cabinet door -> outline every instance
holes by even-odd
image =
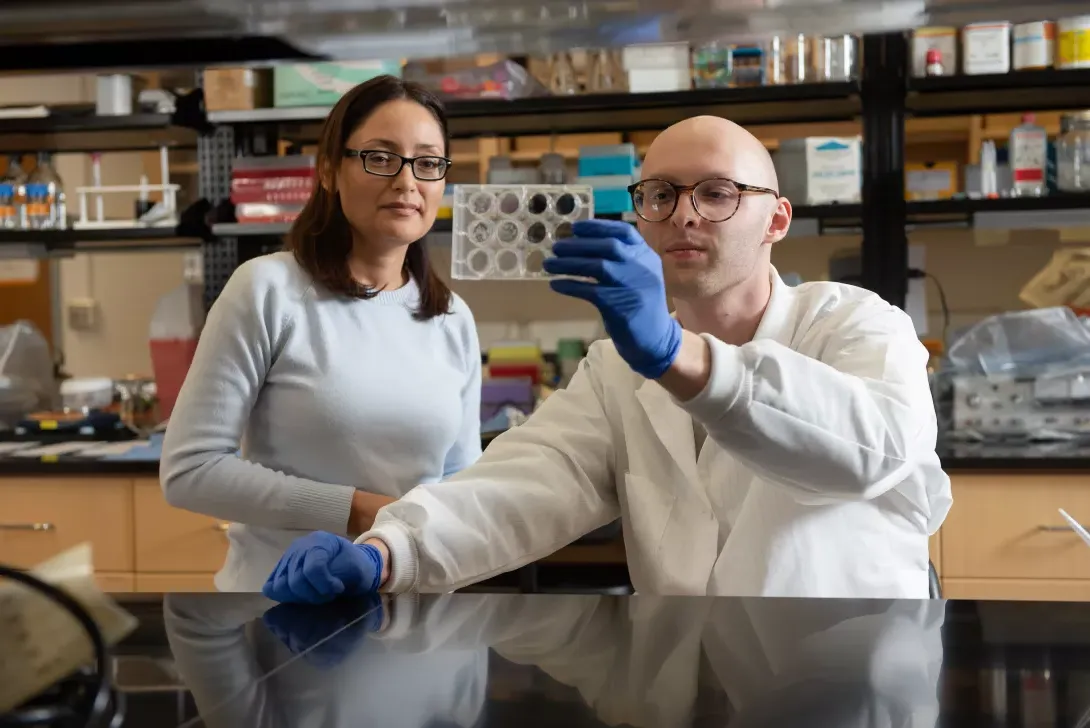
[[[1062,508],[1083,523],[1090,524],[1090,477],[1077,474],[980,474],[952,475],[953,507],[942,529],[942,578],[1007,579],[1090,579],[1090,549],[1065,523],[1057,511]]]
[[[950,599],[994,600],[1017,601],[1073,601],[1077,602],[1090,601],[1090,580],[1026,579],[978,579],[944,578],[943,583],[944,597]]]
[[[214,573],[188,573],[154,574],[138,573],[135,578],[137,592],[148,593],[199,593],[216,591],[213,580]]]
[[[136,521],[136,572],[215,573],[224,564],[228,543],[226,535],[227,524],[211,517],[176,508],[166,502],[158,481],[136,481],[134,488]]]
[[[26,569],[75,545],[85,542],[92,543],[94,569],[103,571],[128,572],[134,571],[132,485],[131,480],[93,477],[71,478],[31,477],[0,479],[0,562]]]

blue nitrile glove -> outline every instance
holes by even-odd
[[[663,375],[677,356],[681,343],[681,327],[668,311],[661,259],[646,243],[633,225],[621,221],[587,220],[573,223],[573,238],[556,242],[553,247],[555,258],[546,259],[544,269],[551,274],[594,278],[597,283],[564,279],[551,281],[552,289],[562,294],[586,300],[598,307],[607,331],[621,356],[635,372],[648,379],[657,379]]]
[[[341,595],[354,596],[376,592],[381,584],[382,558],[378,549],[370,545],[357,545],[342,537],[323,532],[315,532],[302,537],[291,544],[264,585],[262,592],[266,597],[278,602],[316,604],[328,602]]]
[[[361,640],[368,634],[376,632],[383,626],[384,614],[382,598],[373,592],[356,599],[343,599],[330,604],[317,606],[312,605],[280,604],[266,611],[263,616],[264,625],[294,654],[303,655],[306,661],[320,668],[332,668],[357,649]]]

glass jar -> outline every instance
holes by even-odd
[[[1090,110],[1074,114],[1066,115],[1062,118],[1061,126],[1066,129],[1057,140],[1056,147],[1057,175],[1057,187],[1061,192],[1090,193]]]

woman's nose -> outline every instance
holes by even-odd
[[[411,163],[405,163],[399,172],[394,178],[393,184],[396,189],[414,190],[416,186],[416,180],[413,172]]]

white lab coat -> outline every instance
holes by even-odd
[[[936,454],[936,420],[926,373],[927,354],[906,314],[861,288],[824,282],[787,287],[773,270],[773,295],[753,341],[738,347],[708,337],[713,367],[707,388],[691,401],[679,404],[658,384],[635,375],[608,341],[594,344],[568,388],[552,395],[526,423],[496,439],[478,462],[447,481],[419,486],[380,512],[373,529],[360,538],[380,537],[391,549],[391,576],[385,590],[447,591],[536,561],[620,515],[632,583],[638,591],[658,594],[910,598],[928,596],[928,536],[939,528],[951,505],[950,485]],[[693,419],[708,433],[698,458]]]

